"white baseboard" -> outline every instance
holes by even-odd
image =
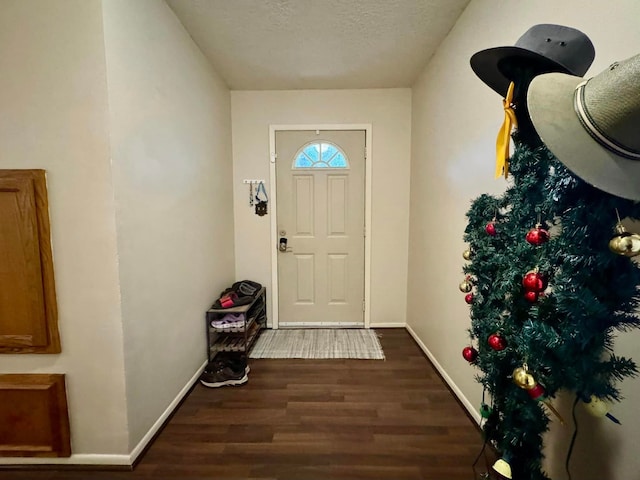
[[[143,451],[161,428],[166,420],[170,416],[198,379],[208,362],[206,360],[181,390],[170,404],[132,451],[129,456],[130,460],[130,464],[133,464],[137,458]]]
[[[405,326],[407,330],[432,363],[460,401],[474,420],[480,425],[482,419],[478,410],[466,397],[455,383],[439,363],[434,356],[409,325]]]
[[[11,457],[4,457],[0,459],[0,465],[90,465],[131,466],[130,455],[123,454],[121,455],[95,454],[74,454],[69,457],[61,458]]]
[[[279,328],[354,328],[362,328],[364,324],[357,322],[319,322],[315,323],[303,322],[279,322]],[[405,328],[407,323],[399,322],[387,322],[385,323],[380,323],[370,324],[368,328],[374,329],[377,328]],[[268,322],[267,324],[267,328],[273,328]]]
[[[279,322],[279,328],[343,328],[361,328],[365,325],[361,322]]]
[[[207,364],[206,360],[181,390],[132,451],[130,454],[115,455],[103,454],[74,454],[69,457],[61,458],[14,457],[6,457],[0,458],[0,465],[90,465],[131,466],[137,458],[144,450],[179,404],[186,395],[197,380]]]

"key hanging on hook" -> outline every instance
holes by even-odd
[[[249,205],[251,208],[254,204],[254,203],[253,182],[249,182]]]

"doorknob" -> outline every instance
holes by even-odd
[[[282,252],[287,252],[287,238],[285,237],[280,237],[279,242],[279,251]]]

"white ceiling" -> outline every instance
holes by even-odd
[[[414,82],[470,0],[166,0],[197,44],[232,90],[336,89],[410,87]]]

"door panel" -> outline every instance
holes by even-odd
[[[4,260],[0,265],[0,327],[0,340],[4,346],[26,347],[31,346],[45,346],[47,342],[46,324],[41,321],[45,316],[36,210],[34,186],[31,178],[0,178],[0,251]]]
[[[364,325],[364,204],[365,164],[365,131],[276,131],[276,154],[277,221],[279,237],[287,238],[288,252],[278,252],[278,279],[279,325],[285,327],[289,324],[334,326],[347,325]],[[324,164],[322,168],[294,168],[295,156],[306,146],[314,142],[325,142],[336,145],[343,151],[348,163],[348,168],[332,168]],[[330,146],[325,152],[336,152]]]
[[[313,304],[315,299],[315,267],[314,269],[315,260],[314,255],[304,254],[296,254],[295,259],[297,268],[296,273],[296,278],[297,280],[295,284],[297,293],[295,300],[295,304]]]
[[[328,259],[328,276],[330,288],[328,301],[331,304],[345,303],[347,299],[348,278],[347,274],[348,268],[348,255],[344,254],[329,254]]]
[[[57,323],[57,312],[51,246],[45,171],[41,170],[0,170],[0,266],[0,353],[60,353],[60,344]]]
[[[304,235],[313,236],[314,232],[313,226],[315,222],[314,213],[314,186],[313,177],[309,175],[297,175],[293,177],[295,184],[295,196],[294,203],[296,224],[295,235],[300,236]]]
[[[0,456],[7,457],[69,457],[71,453],[69,423],[65,384],[65,376],[61,374],[0,374],[0,441]]]
[[[328,176],[328,203],[327,207],[328,213],[328,235],[332,236],[337,235],[347,235],[347,230],[346,226],[347,218],[348,195],[347,188],[348,177],[342,176]]]

